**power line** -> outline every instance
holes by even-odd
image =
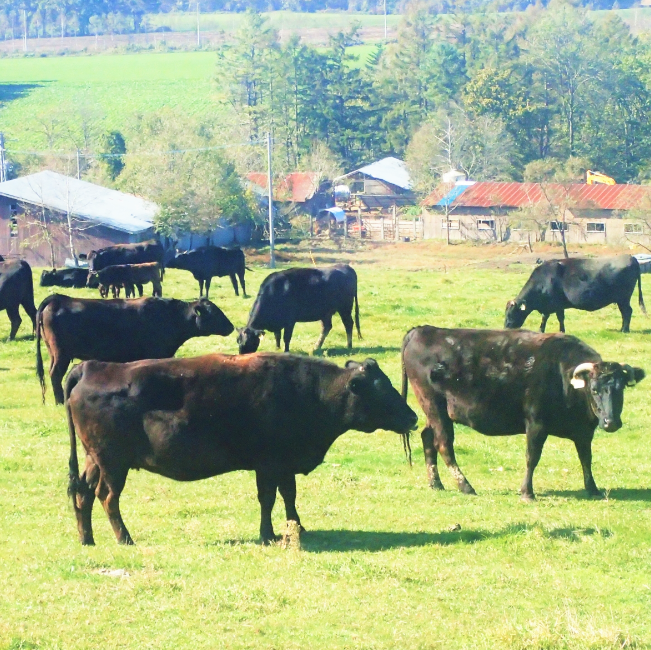
[[[261,140],[229,144],[210,147],[167,150],[168,151],[151,151],[116,153],[77,153],[77,151],[67,153],[63,152],[41,151],[29,151],[10,149],[5,149],[6,152],[16,155],[50,156],[64,158],[72,158],[77,156],[85,158],[103,158],[133,156],[162,156],[174,154],[201,152],[219,150],[229,148],[249,146],[256,146],[266,144],[266,140]]]

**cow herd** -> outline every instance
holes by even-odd
[[[144,469],[180,481],[197,480],[237,470],[254,470],[261,512],[260,537],[265,544],[275,538],[270,515],[279,491],[289,520],[302,524],[296,509],[296,474],[307,474],[320,465],[333,442],[348,430],[371,432],[380,429],[398,432],[410,457],[410,436],[419,418],[405,401],[410,384],[427,420],[421,434],[430,488],[444,489],[436,462],[440,454],[462,492],[475,493],[456,461],[454,449],[454,423],[460,423],[488,436],[526,434],[526,471],[520,491],[523,500],[534,500],[533,475],[548,435],[573,441],[583,470],[585,488],[590,495],[600,495],[591,470],[591,444],[596,428],[613,431],[620,429],[624,390],[644,379],[644,370],[607,360],[574,336],[543,333],[550,314],[555,313],[564,332],[564,309],[573,308],[592,311],[616,303],[622,314],[622,331],[629,332],[632,292],[638,284],[640,308],[644,311],[639,264],[630,255],[598,260],[571,259],[544,263],[536,268],[518,296],[507,303],[504,330],[445,329],[426,325],[408,331],[402,345],[402,395],[395,389],[375,360],[348,361],[344,368],[317,358],[257,352],[261,338],[268,330],[288,353],[295,323],[321,321],[322,331],[315,348],[320,348],[331,329],[333,315],[340,314],[351,350],[354,326],[361,339],[357,275],[348,264],[273,272],[262,282],[245,327],[238,329],[239,355],[214,354],[190,359],[173,358],[177,350],[193,336],[230,335],[235,329],[228,317],[207,298],[212,277],[230,276],[236,294],[246,292],[244,252],[206,246],[166,260],[163,248],[155,242],[95,250],[89,257],[89,268],[43,271],[41,286],[97,287],[103,298],[124,288],[127,298],[139,291],[139,299],[75,299],[55,292],[34,308],[31,267],[24,261],[0,262],[0,309],[8,312],[13,340],[21,321],[18,311],[21,304],[33,322],[36,336],[36,369],[45,401],[45,373],[41,345],[44,341],[50,356],[49,374],[56,404],[65,404],[70,436],[69,486],[82,544],[93,544],[92,509],[96,498],[102,503],[119,543],[133,543],[120,514],[119,501],[130,469]],[[164,267],[188,270],[200,284],[200,299],[189,302],[161,297]],[[542,314],[541,333],[517,330],[534,309]],[[75,438],[79,437],[86,455],[80,469]],[[153,283],[154,296],[142,298],[142,284]],[[74,358],[82,361],[64,377]]]

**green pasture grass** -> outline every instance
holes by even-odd
[[[525,437],[489,438],[457,426],[457,459],[479,496],[460,495],[444,465],[440,463],[445,492],[428,489],[417,434],[414,438],[414,467],[406,465],[398,435],[387,432],[346,434],[335,443],[322,466],[298,481],[298,508],[307,530],[300,553],[257,543],[259,513],[253,473],[239,472],[193,483],[178,483],[143,471],[130,473],[120,505],[136,547],[118,547],[101,505],[94,508],[95,547],[80,547],[72,507],[66,496],[69,443],[63,408],[54,406],[50,388],[43,407],[34,370],[34,342],[24,322],[16,342],[7,342],[9,320],[0,312],[0,648],[106,648],[469,649],[580,649],[651,648],[651,467],[649,437],[651,379],[626,392],[623,428],[616,433],[597,432],[593,447],[595,479],[608,496],[603,502],[586,499],[577,455],[570,442],[549,438],[534,478],[538,501],[522,504],[516,495],[524,470]],[[406,331],[417,324],[500,328],[506,301],[516,295],[532,267],[514,264],[507,269],[478,269],[474,264],[446,271],[423,268],[444,251],[437,246],[416,248],[408,271],[392,264],[393,246],[372,257],[322,247],[313,253],[316,263],[347,258],[357,270],[363,339],[348,354],[342,323],[335,321],[323,355],[339,365],[349,358],[375,357],[397,388],[400,380],[400,344]],[[613,306],[595,313],[568,311],[566,327],[609,359],[651,368],[650,323],[635,306],[631,335],[619,334],[620,316]],[[239,327],[244,324],[253,299],[235,298],[228,278],[214,281],[211,297]],[[182,357],[213,352],[236,353],[235,335],[190,340],[179,352]],[[167,271],[164,294],[186,299],[197,297],[198,285],[185,271]],[[291,344],[294,352],[308,355],[319,332],[319,324],[298,324]],[[246,284],[252,297],[269,270],[251,260]],[[277,532],[284,520],[280,497],[273,514]],[[272,335],[261,346],[266,352],[275,349]],[[91,290],[63,291],[75,295],[93,297]],[[37,304],[50,290],[36,288]],[[410,390],[409,402],[424,419]]]
[[[354,24],[359,24],[363,27],[384,27],[384,16],[359,13],[339,12],[327,12],[309,13],[286,11],[274,11],[261,14],[268,19],[268,24],[275,29],[302,31],[306,29],[321,29],[334,32],[348,29]],[[171,12],[167,13],[149,14],[147,18],[151,25],[155,27],[164,26],[170,27],[174,31],[195,31],[197,24],[196,12]],[[200,20],[201,29],[205,31],[213,31],[222,30],[226,32],[236,31],[243,23],[246,15],[242,13],[215,13],[201,13]],[[391,27],[397,27],[403,16],[393,14],[387,16],[387,24]]]

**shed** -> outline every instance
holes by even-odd
[[[401,206],[414,205],[417,197],[413,191],[413,185],[406,164],[401,160],[394,157],[387,157],[334,179],[337,185],[347,185],[350,190],[351,199],[352,203],[369,210],[387,211],[394,206]]]
[[[288,204],[302,212],[316,216],[318,211],[333,205],[332,197],[327,193],[331,185],[330,181],[321,181],[318,172],[300,172],[296,171],[289,174],[273,186],[273,201],[279,203]],[[252,190],[261,197],[266,198],[268,194],[268,178],[265,172],[250,172],[246,176]]]
[[[144,241],[154,237],[154,217],[158,210],[158,205],[145,199],[47,170],[0,183],[0,254],[23,257],[31,264],[38,266],[62,265],[71,255],[68,222],[72,225],[72,240],[77,255],[86,254],[94,249],[109,245]]]

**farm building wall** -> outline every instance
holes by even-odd
[[[55,266],[60,267],[64,265],[66,259],[71,257],[68,234],[65,224],[65,216],[60,214],[53,216],[49,213],[47,220],[50,243],[43,228],[39,226],[35,218],[29,217],[15,201],[0,196],[0,254],[6,257],[19,257],[25,259],[32,266],[51,267],[53,255]],[[73,240],[77,254],[87,254],[95,249],[116,244],[134,243],[151,239],[155,236],[153,228],[136,234],[131,234],[100,225],[79,225],[79,229],[73,233]]]
[[[568,212],[566,219],[566,242],[574,244],[605,244],[620,245],[628,243],[637,243],[647,246],[651,246],[651,231],[646,223],[606,210],[580,211]],[[514,219],[505,214],[495,214],[486,209],[464,208],[450,211],[449,216],[450,223],[450,240],[455,241],[465,240],[482,241],[510,241],[514,242],[539,241],[543,237],[541,233],[516,223]],[[447,239],[446,215],[440,213],[424,212],[423,217],[423,230],[425,239]],[[561,225],[555,226],[548,223],[544,234],[544,241],[561,242]]]

